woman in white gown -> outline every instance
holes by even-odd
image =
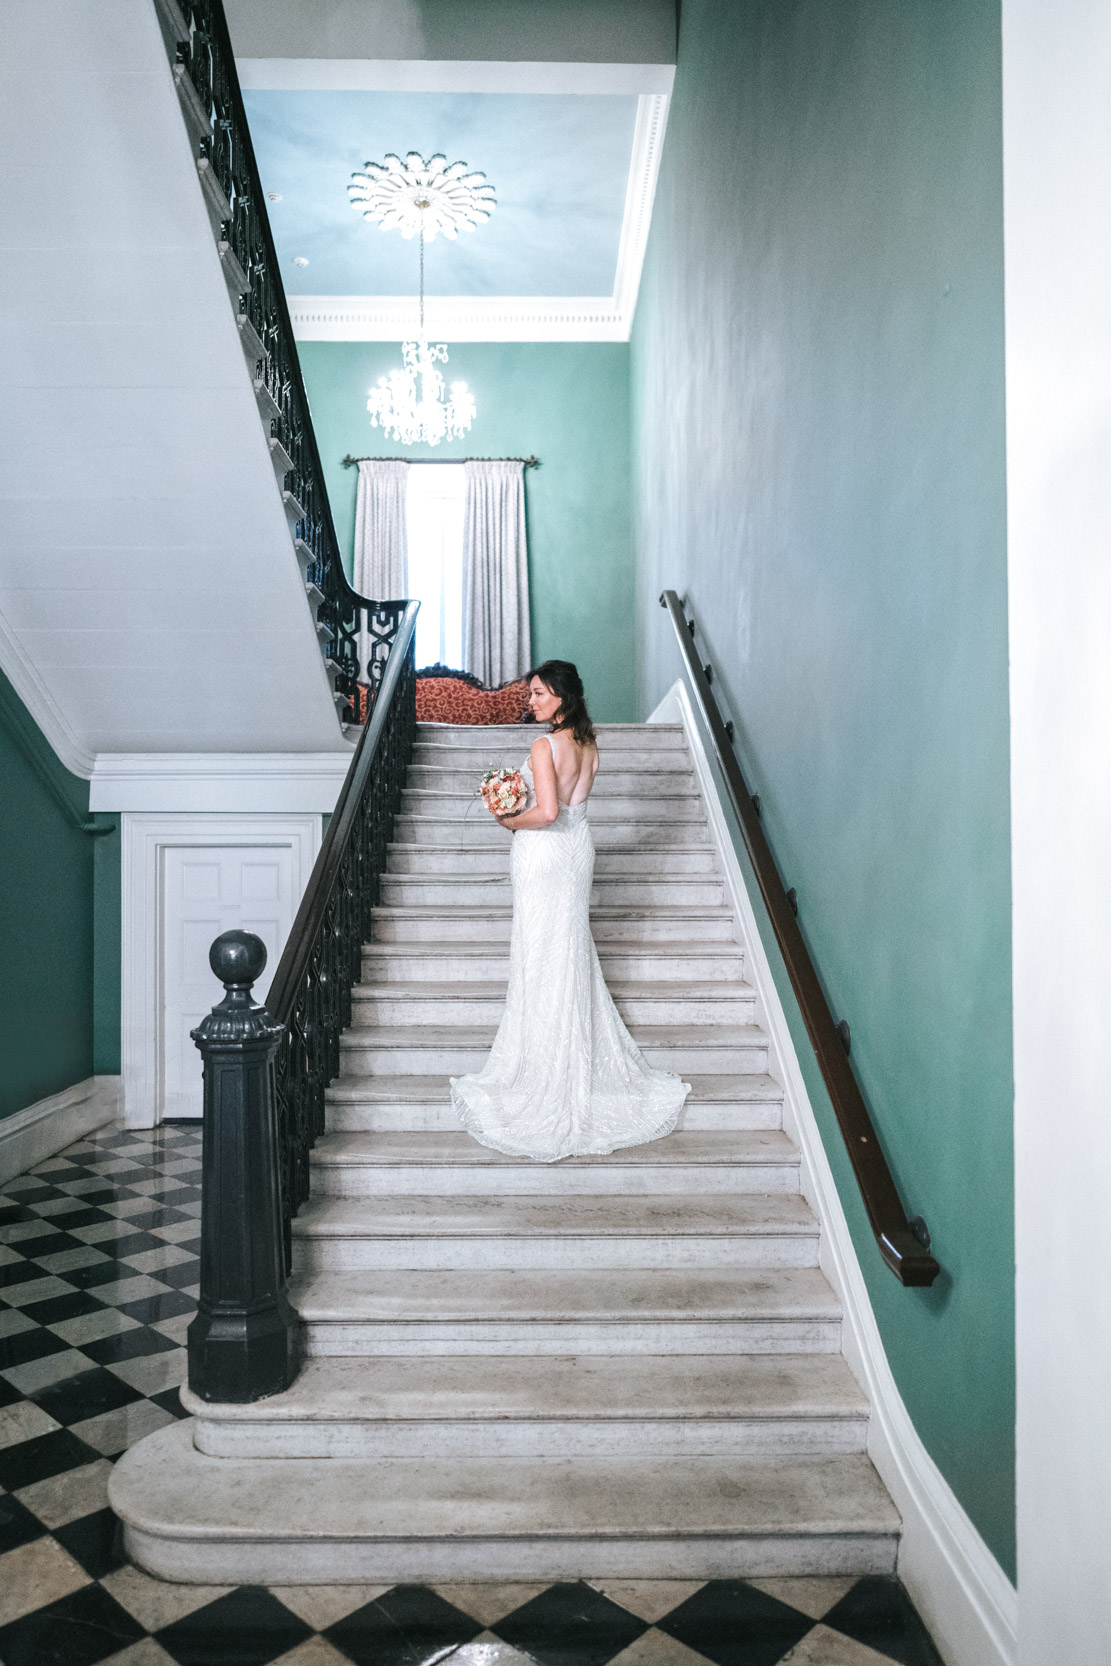
[[[673,1130],[690,1087],[676,1076],[650,1067],[626,1030],[606,987],[588,922],[595,851],[585,809],[598,767],[598,752],[576,667],[553,659],[530,675],[530,706],[537,720],[552,722],[552,733],[538,738],[521,770],[530,790],[524,810],[496,818],[514,834],[511,856],[513,911],[508,991],[504,1014],[487,1061],[478,1073],[451,1079],[452,1101],[463,1125],[480,1143],[505,1153],[551,1162],[573,1155],[602,1154],[659,1138]]]

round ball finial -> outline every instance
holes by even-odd
[[[224,986],[249,986],[255,982],[265,967],[267,959],[266,947],[258,935],[240,930],[230,930],[217,937],[211,945],[209,957],[210,966],[214,974]]]

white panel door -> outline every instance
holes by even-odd
[[[294,908],[293,880],[294,852],[289,844],[268,846],[168,846],[163,850],[162,919],[162,1115],[168,1117],[200,1117],[202,1113],[202,1060],[189,1033],[223,996],[223,989],[209,968],[208,957],[213,938],[234,927],[257,934],[267,946],[267,966],[254,997],[263,998],[292,924]]]

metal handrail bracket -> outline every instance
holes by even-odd
[[[942,1270],[909,1221],[846,1050],[844,1039],[834,1018],[773,855],[705,669],[696,651],[692,634],[693,627],[675,590],[665,590],[659,600],[672,619],[690,685],[702,720],[708,731],[767,914],[842,1134],[877,1247],[886,1265],[905,1286],[931,1286]]]

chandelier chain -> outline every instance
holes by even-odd
[[[425,242],[424,217],[422,212],[420,230],[420,245],[419,310],[420,335],[423,340],[425,334],[425,302],[424,298],[425,286]]]

